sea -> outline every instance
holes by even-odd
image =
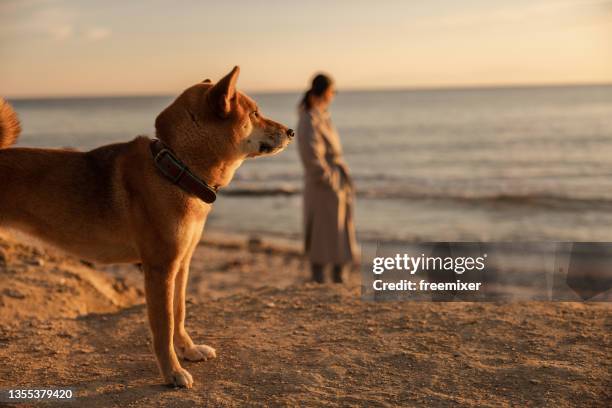
[[[371,91],[340,91],[330,110],[357,188],[356,223],[358,239],[367,244],[384,242],[480,241],[511,242],[612,241],[612,85],[519,87]],[[173,100],[173,96],[119,97],[32,99],[11,100],[22,121],[23,132],[17,146],[48,147],[69,147],[86,150],[105,144],[131,140],[139,135],[154,136],[155,116]],[[237,172],[234,181],[220,194],[207,223],[207,230],[299,240],[302,232],[302,196],[303,171],[296,147],[293,143],[287,150],[273,157],[247,160]],[[258,103],[263,115],[295,128],[297,120],[297,104],[301,95],[297,93],[250,94]]]

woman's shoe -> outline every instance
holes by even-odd
[[[311,268],[312,281],[320,284],[324,283],[324,270],[323,265],[313,264]]]

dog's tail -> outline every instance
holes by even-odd
[[[1,98],[0,99],[0,149],[8,148],[15,143],[21,131],[20,123],[16,113],[8,102]]]

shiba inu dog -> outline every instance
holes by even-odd
[[[245,159],[278,153],[285,148],[294,135],[293,130],[263,117],[254,101],[235,89],[240,69],[236,67],[216,84],[206,80],[187,89],[157,117],[155,124],[158,141],[141,136],[129,142],[104,146],[88,152],[49,149],[9,148],[18,138],[20,127],[16,114],[8,103],[0,98],[0,228],[18,229],[81,258],[99,263],[140,263],[144,272],[147,308],[157,362],[165,382],[180,387],[192,387],[193,377],[179,364],[179,358],[196,361],[216,357],[215,350],[207,345],[196,345],[185,329],[185,293],[191,256],[200,239],[206,219],[218,190],[229,183],[235,171]]]

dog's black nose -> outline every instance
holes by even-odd
[[[288,129],[287,132],[286,131],[288,137],[293,138],[295,135],[294,131],[292,129]]]

